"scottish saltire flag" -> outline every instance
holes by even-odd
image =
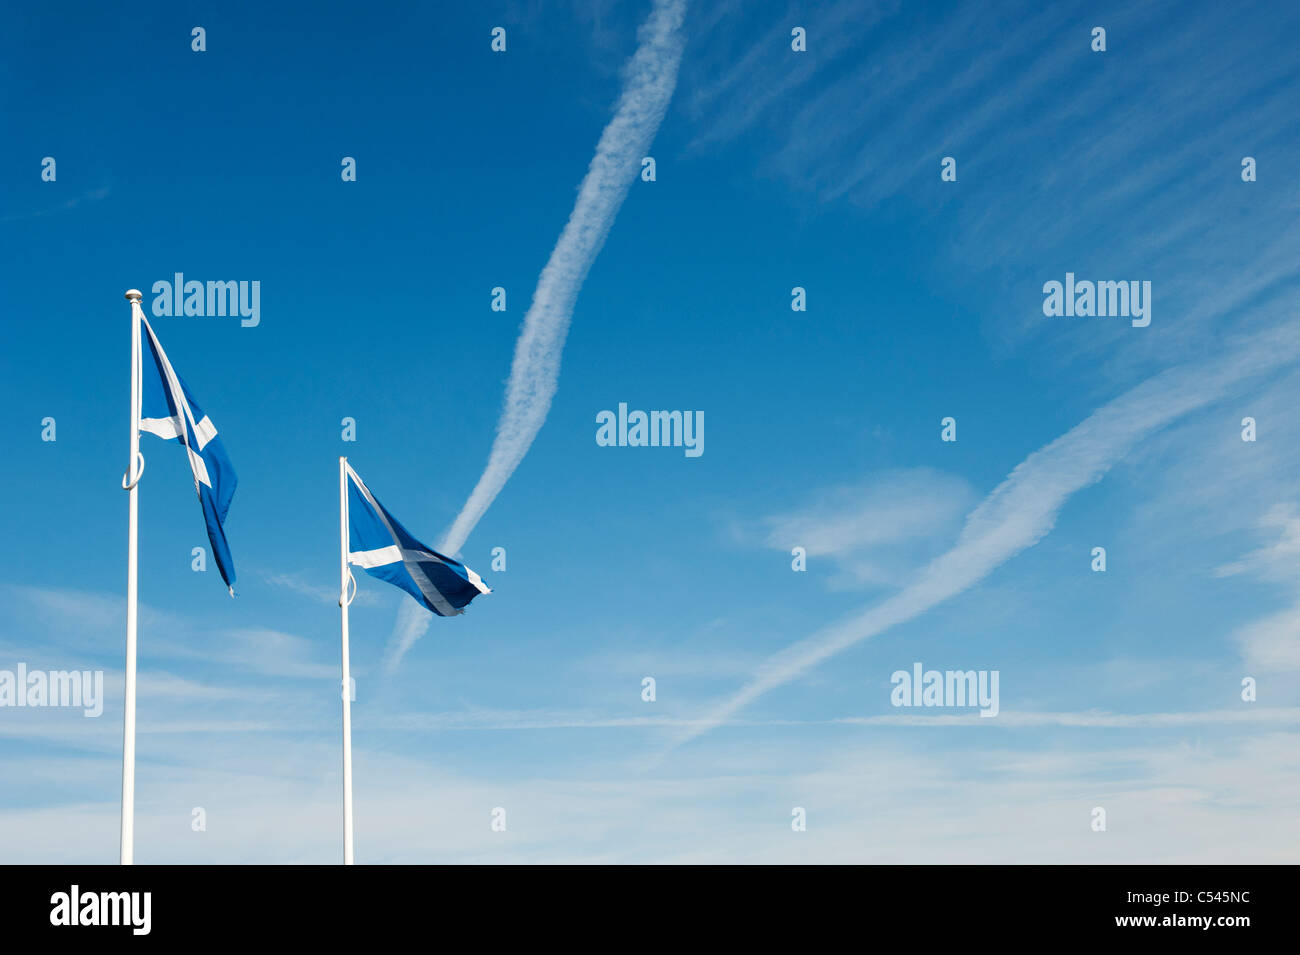
[[[237,483],[237,477],[211,420],[202,412],[189,389],[176,373],[147,320],[140,316],[147,334],[141,358],[141,403],[140,430],[168,440],[176,440],[186,448],[215,561],[232,597],[235,573],[223,526]]]
[[[416,540],[378,501],[350,465],[345,465],[348,477],[347,498],[349,532],[348,561],[375,577],[400,587],[433,613],[443,616],[459,615],[475,596],[491,592],[478,574],[454,559],[437,553]]]

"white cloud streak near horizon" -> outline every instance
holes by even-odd
[[[769,657],[746,684],[704,718],[683,731],[669,747],[669,751],[733,719],[736,714],[764,694],[795,679],[842,650],[910,620],[977,584],[1009,559],[1041,540],[1054,526],[1061,507],[1073,493],[1096,482],[1136,444],[1186,414],[1226,397],[1234,387],[1300,358],[1300,327],[1293,323],[1236,345],[1220,362],[1183,365],[1165,370],[1107,403],[1069,431],[1027,457],[970,513],[954,546],[922,569],[916,579],[890,598],[827,627]]]
[[[623,88],[613,117],[603,131],[569,219],[541,273],[518,340],[497,433],[483,473],[439,548],[448,555],[457,553],[526,454],[545,421],[557,388],[563,347],[579,291],[604,242],[666,112],[675,88],[683,47],[681,31],[686,0],[657,0],[639,31],[637,48],[625,70]],[[392,670],[431,623],[427,612],[404,600],[390,642],[387,665]]]

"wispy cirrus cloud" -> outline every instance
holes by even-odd
[[[306,576],[298,573],[279,572],[261,574],[263,581],[273,587],[289,591],[309,598],[315,602],[337,605],[340,593],[336,587],[322,586],[309,580]],[[378,594],[364,589],[357,589],[352,602],[364,605],[380,602]]]
[[[141,630],[148,635],[149,656],[158,660],[199,660],[265,676],[298,679],[338,679],[337,662],[316,662],[325,655],[325,648],[317,641],[270,627],[211,627],[196,623],[183,615],[161,611],[146,603],[139,604]],[[7,592],[53,636],[48,646],[58,646],[84,654],[119,658],[122,652],[126,605],[124,597],[74,589],[10,585]]]
[[[374,750],[356,777],[359,862],[1052,862],[1291,861],[1300,828],[1293,806],[1300,790],[1300,735],[1282,730],[1260,733],[1258,724],[1238,724],[1190,745],[1170,726],[1157,741],[1129,746],[1095,732],[1055,735],[1050,744],[1016,748],[972,743],[1007,739],[967,728],[937,725],[926,732],[949,741],[940,758],[907,742],[914,729],[863,739],[848,725],[832,739],[791,738],[755,754],[720,745],[689,756],[677,772],[639,772],[634,760],[601,758],[582,765],[573,779],[525,767],[486,776],[416,755]],[[249,747],[247,738],[207,736],[200,754],[186,736],[147,737],[149,746],[167,746],[167,762],[142,764],[136,829],[138,859],[155,863],[328,863],[338,858],[339,780],[336,740],[298,738],[282,747]],[[116,852],[118,809],[113,792],[121,765],[114,753],[11,758],[7,778],[21,780],[29,800],[0,810],[0,842],[7,862],[107,862]],[[1098,839],[1087,825],[1090,809],[1101,803],[1125,838]],[[211,824],[205,833],[184,828],[185,809],[204,806]],[[807,808],[809,829],[793,839],[788,827],[792,805]],[[508,810],[508,831],[494,833],[486,823],[493,806]]]
[[[1215,573],[1220,576],[1256,575],[1270,581],[1289,585],[1293,605],[1263,616],[1239,627],[1233,634],[1248,668],[1265,672],[1300,672],[1300,589],[1296,583],[1300,576],[1300,516],[1294,503],[1281,503],[1266,511],[1259,523],[1263,532],[1273,538],[1270,542],[1236,560],[1215,568]]]
[[[1129,381],[1177,353],[1204,350],[1223,329],[1222,290],[1256,294],[1300,281],[1300,229],[1294,223],[1300,188],[1290,176],[1242,183],[1240,161],[1248,155],[1271,167],[1300,129],[1300,116],[1284,107],[1297,96],[1297,76],[1287,44],[1299,17],[1294,9],[1265,34],[1251,25],[1267,4],[1238,8],[1161,3],[1133,6],[1107,13],[1108,53],[1092,53],[1088,42],[1095,17],[1083,4],[962,5],[941,9],[918,5],[874,6],[866,18],[843,17],[861,6],[844,1],[791,12],[781,29],[738,21],[693,51],[683,78],[684,100],[697,127],[695,150],[715,154],[735,144],[733,161],[841,215],[848,206],[904,231],[934,228],[944,234],[926,278],[940,295],[986,295],[990,287],[1014,306],[986,320],[1000,345],[1051,342],[1043,359],[1054,366],[1099,360],[1115,382]],[[1078,335],[1041,321],[1038,290],[1056,269],[1149,276],[1157,283],[1160,314],[1150,335],[1125,340],[1119,326],[1097,325]],[[787,29],[796,22],[808,28],[808,52],[792,54]],[[949,155],[957,161],[958,181],[940,182],[940,160]],[[778,137],[779,149],[746,150],[749,138]]]
[[[1295,672],[1300,670],[1300,603],[1294,606],[1251,622],[1238,629],[1234,636],[1241,649],[1246,665],[1251,668],[1266,671]]]
[[[831,578],[832,586],[844,588],[862,586],[899,586],[905,581],[900,578],[918,563],[932,555],[936,543],[960,525],[961,519],[973,503],[975,495],[968,482],[958,476],[927,468],[910,468],[882,472],[866,485],[832,488],[817,494],[814,502],[794,510],[775,514],[761,520],[761,542],[768,547],[788,552],[794,547],[803,547],[809,559],[830,558],[841,570]]]
[[[769,658],[740,690],[714,709],[706,721],[682,733],[675,745],[694,739],[714,725],[721,725],[767,692],[801,676],[825,660],[851,646],[909,620],[972,587],[1018,553],[1032,546],[1053,529],[1060,509],[1073,493],[1098,481],[1140,441],[1191,412],[1219,400],[1250,381],[1300,359],[1300,326],[1293,323],[1239,344],[1221,360],[1168,369],[1109,402],[1065,434],[1027,457],[971,512],[954,546],[931,562],[900,593],[791,645]]]
[[[1121,713],[1106,711],[1087,711],[1075,712],[1002,710],[995,719],[981,719],[979,713],[941,713],[927,714],[897,713],[858,717],[843,717],[828,722],[852,725],[923,727],[962,726],[1005,729],[1009,730],[1049,726],[1099,729],[1104,728],[1124,729],[1137,727],[1152,728],[1193,726],[1203,725],[1219,727],[1231,724],[1300,725],[1300,707],[1268,707],[1248,706],[1239,708],[1181,712]]]
[[[1294,503],[1285,502],[1274,505],[1264,514],[1259,522],[1260,530],[1276,539],[1263,546],[1215,569],[1215,576],[1228,577],[1253,572],[1273,580],[1295,581],[1300,578],[1300,516]]]

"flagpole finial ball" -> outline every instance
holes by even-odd
[[[140,302],[142,299],[142,294],[139,290],[133,289],[125,291],[125,298],[129,301]]]

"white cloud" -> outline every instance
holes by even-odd
[[[141,634],[147,635],[149,656],[153,659],[180,660],[202,660],[206,665],[222,664],[261,675],[308,679],[338,679],[337,662],[317,663],[314,658],[325,655],[320,642],[267,627],[205,629],[180,615],[161,611],[145,603],[139,604]],[[7,591],[30,607],[51,636],[50,644],[121,658],[125,630],[125,601],[123,597],[70,589],[10,586]],[[104,636],[111,635],[116,639],[106,646]]]
[[[732,741],[710,745],[648,771],[635,757],[593,759],[564,780],[542,771],[495,771],[489,779],[419,754],[400,756],[360,741],[355,755],[357,858],[364,863],[649,862],[1127,863],[1288,862],[1300,833],[1294,806],[1300,794],[1300,734],[1243,728],[1234,736],[1185,738],[1174,727],[1149,745],[1117,747],[1090,733],[1059,737],[1026,750],[975,744],[966,729],[932,730],[952,745],[919,751],[911,730],[870,742],[843,736],[812,741],[799,734],[773,739],[759,752],[738,752]],[[337,863],[341,811],[337,742],[294,740],[281,748],[215,745],[185,761],[142,763],[137,788],[137,860],[148,863]],[[111,862],[117,851],[116,759],[104,758],[17,758],[6,763],[7,777],[26,782],[32,806],[0,810],[0,839],[8,862]],[[491,832],[490,813],[497,805],[507,810],[507,832]],[[207,810],[207,831],[194,833],[189,825],[193,806]],[[808,810],[808,831],[790,831],[793,806]],[[1090,831],[1091,809],[1106,808],[1108,832]],[[72,782],[78,795],[58,804]],[[99,789],[103,799],[82,796]]]
[[[788,553],[795,546],[804,547],[809,558],[831,557],[843,572],[831,580],[834,586],[865,585],[901,585],[903,573],[933,553],[933,544],[956,529],[973,502],[974,493],[965,479],[927,468],[913,468],[885,472],[862,486],[837,488],[817,494],[814,504],[763,519],[765,545]]]
[[[741,689],[715,709],[710,719],[723,723],[768,691],[797,678],[840,651],[909,620],[971,587],[1018,553],[1035,544],[1053,528],[1060,508],[1073,493],[1097,481],[1139,442],[1192,411],[1223,398],[1244,383],[1294,361],[1300,352],[1300,327],[1293,323],[1239,345],[1218,362],[1194,364],[1167,370],[1110,401],[1064,435],[1029,456],[971,512],[955,545],[928,565],[909,585],[892,597],[801,640],[769,658]],[[707,731],[707,723],[683,732],[679,745]]]
[[[1300,604],[1252,622],[1239,629],[1234,636],[1240,646],[1246,666],[1255,670],[1292,672],[1300,670]]]
[[[1248,573],[1255,573],[1272,580],[1293,581],[1300,579],[1300,518],[1293,503],[1284,502],[1273,505],[1260,519],[1259,526],[1265,533],[1270,533],[1277,538],[1274,542],[1247,554],[1237,560],[1217,567],[1214,572],[1216,576],[1227,577]]]

